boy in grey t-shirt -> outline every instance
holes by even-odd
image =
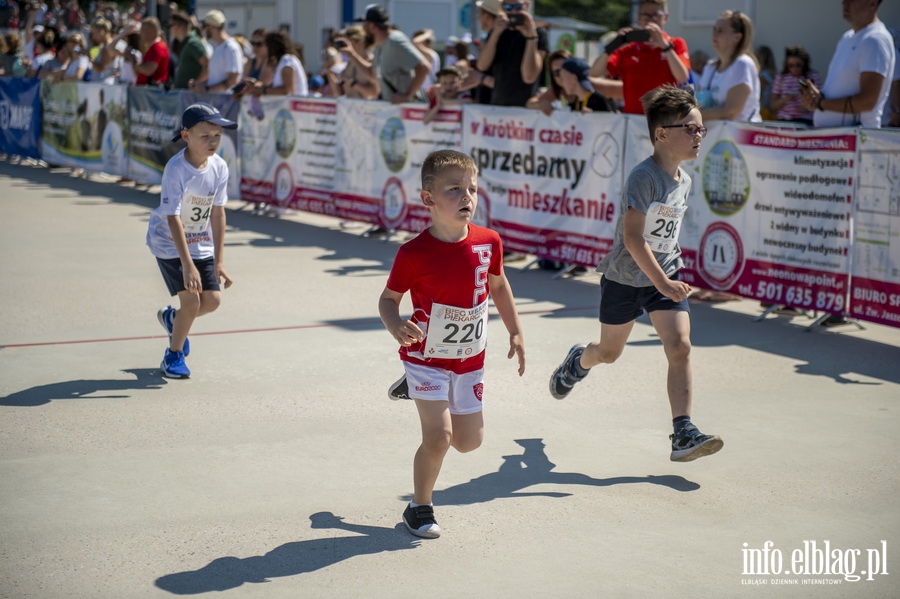
[[[717,436],[703,434],[691,421],[692,390],[690,360],[690,308],[687,300],[691,287],[678,279],[678,272],[683,266],[678,238],[691,184],[690,176],[680,167],[680,162],[697,159],[702,139],[706,134],[697,102],[690,92],[671,86],[661,86],[642,97],[654,151],[652,156],[634,168],[627,181],[612,249],[596,268],[601,273],[600,340],[573,346],[550,380],[550,393],[561,400],[598,364],[612,364],[621,355],[636,319],[646,310],[662,342],[669,365],[667,387],[673,422],[671,461],[689,461],[715,453],[723,447],[723,441]]]

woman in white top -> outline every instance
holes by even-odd
[[[741,12],[728,10],[721,14],[714,27],[712,37],[712,45],[717,58],[707,63],[700,80],[698,99],[703,107],[701,111],[704,121],[720,120],[761,121],[760,108],[760,90],[759,67],[752,51],[753,37],[753,24],[747,15]]]
[[[266,33],[265,41],[270,61],[275,65],[275,69],[271,84],[267,85],[257,81],[252,92],[256,95],[286,95],[305,96],[309,94],[307,76],[295,48],[287,34],[282,31],[275,31]]]

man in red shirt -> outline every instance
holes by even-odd
[[[612,41],[591,67],[590,76],[600,78],[606,84],[617,86],[621,91],[619,95],[608,93],[608,87],[604,85],[604,93],[613,97],[624,98],[624,113],[643,114],[643,107],[640,98],[653,89],[666,84],[679,85],[688,82],[690,74],[690,60],[686,42],[681,38],[672,38],[662,30],[668,17],[666,0],[642,0],[639,6],[637,29],[625,28],[619,31],[619,36]],[[627,38],[646,38],[642,41],[631,41]]]
[[[166,83],[169,73],[169,50],[167,45],[160,35],[161,28],[159,20],[153,16],[142,19],[140,26],[140,35],[142,43],[147,49],[143,56],[142,62],[134,67],[137,74],[136,85],[161,84]]]

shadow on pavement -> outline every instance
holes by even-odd
[[[604,487],[622,484],[654,484],[668,487],[676,491],[687,492],[699,489],[701,485],[676,475],[669,475],[637,477],[615,477],[604,479],[596,479],[580,473],[560,472],[553,471],[556,465],[550,462],[544,450],[545,445],[542,439],[516,439],[516,443],[525,449],[522,454],[503,456],[503,462],[497,472],[487,474],[465,483],[434,492],[434,503],[440,505],[465,505],[488,502],[496,499],[524,497],[546,497],[559,498],[571,495],[571,493],[546,491],[522,492],[526,488],[538,485],[580,485]],[[409,501],[412,495],[402,498]]]
[[[97,380],[83,379],[47,384],[20,391],[0,398],[0,406],[33,407],[47,404],[54,400],[77,399],[118,399],[131,397],[130,393],[122,392],[152,389],[159,389],[167,383],[159,368],[153,369],[129,369],[121,371],[134,375],[135,379],[101,379]],[[93,395],[96,393],[105,393],[102,395]]]
[[[263,555],[244,558],[228,557],[217,558],[199,570],[180,572],[162,576],[155,581],[156,587],[174,594],[186,595],[228,590],[239,587],[246,583],[266,583],[272,578],[291,576],[312,572],[356,556],[413,549],[419,546],[421,540],[410,535],[400,523],[390,528],[347,523],[330,512],[318,512],[310,516],[311,528],[343,530],[354,535],[285,543]]]

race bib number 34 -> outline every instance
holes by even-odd
[[[185,193],[182,200],[181,213],[181,219],[186,233],[193,234],[204,233],[208,229],[214,198],[211,196],[200,196],[188,193]]]
[[[486,331],[488,316],[488,303],[486,300],[478,306],[466,309],[437,303],[433,304],[429,322],[424,353],[425,358],[462,359],[473,357],[484,351],[486,344]]]
[[[661,253],[673,251],[677,243],[684,214],[687,209],[687,205],[677,206],[670,206],[656,202],[652,202],[647,211],[643,237],[650,247],[652,251]]]

